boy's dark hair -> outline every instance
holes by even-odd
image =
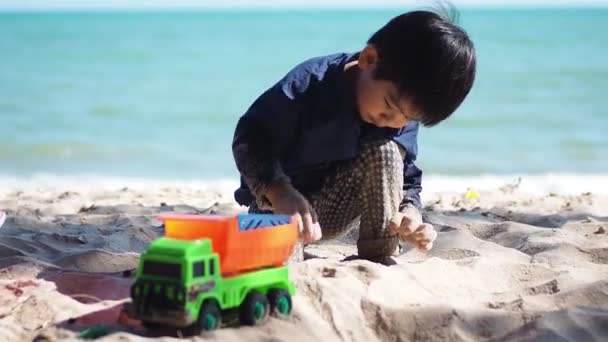
[[[397,16],[370,37],[368,43],[376,48],[379,58],[375,78],[395,82],[401,96],[408,96],[414,101],[414,105],[422,111],[422,123],[426,126],[433,126],[450,116],[461,104],[471,89],[474,82],[476,70],[476,59],[474,45],[464,30],[454,24],[457,13],[441,15],[428,11],[414,11]]]

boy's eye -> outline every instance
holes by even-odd
[[[389,102],[385,96],[384,99],[384,100],[386,108],[390,108],[388,109],[392,108]]]

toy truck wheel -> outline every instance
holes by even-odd
[[[281,318],[285,318],[289,316],[291,312],[292,308],[292,302],[290,294],[286,291],[282,289],[269,289],[267,296],[270,304],[271,312],[275,315]]]
[[[241,305],[239,311],[239,316],[241,324],[246,325],[254,325],[259,324],[266,320],[269,314],[270,306],[267,298],[261,293],[257,291],[251,291],[247,296]]]
[[[211,331],[219,328],[221,324],[221,312],[219,307],[217,303],[213,300],[206,300],[203,304],[200,310],[199,316],[196,325],[196,329],[198,332]]]

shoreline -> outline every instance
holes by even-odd
[[[423,193],[465,192],[469,189],[480,191],[490,191],[502,188],[515,186],[521,191],[528,194],[541,195],[552,193],[561,194],[579,194],[589,192],[600,194],[608,194],[608,174],[586,173],[543,173],[541,174],[496,174],[458,175],[424,174],[423,179]],[[61,175],[45,173],[39,173],[27,176],[19,176],[0,173],[0,194],[13,191],[35,190],[39,189],[50,190],[117,190],[125,187],[137,190],[168,187],[188,187],[205,188],[222,191],[234,190],[239,184],[238,178],[215,178],[209,179],[137,177],[128,177],[88,174]]]

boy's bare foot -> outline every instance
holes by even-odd
[[[0,227],[2,226],[5,221],[6,217],[6,213],[2,211],[0,211]]]
[[[366,260],[384,265],[385,266],[389,266],[396,265],[397,263],[395,259],[394,259],[390,256],[381,256],[370,258],[364,258],[357,255],[351,255],[342,260],[343,262],[345,261],[360,260]]]

